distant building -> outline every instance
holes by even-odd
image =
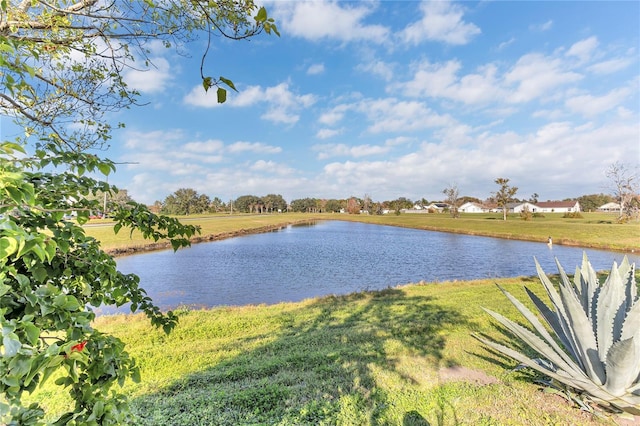
[[[603,205],[597,208],[597,211],[602,212],[619,212],[620,210],[620,204],[614,202],[610,202]]]
[[[459,207],[458,211],[462,213],[487,213],[491,211],[491,207],[479,203],[473,202],[466,202]]]
[[[545,213],[567,213],[580,212],[581,210],[579,202],[575,200],[569,201],[555,201],[539,202],[534,205],[538,208],[535,210],[531,210],[532,212]]]

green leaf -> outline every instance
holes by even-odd
[[[0,260],[4,259],[8,257],[17,251],[18,247],[18,241],[14,238],[6,237],[2,237],[0,240]]]
[[[235,87],[234,83],[230,80],[224,77],[220,76],[220,81],[221,81],[225,84],[232,89],[237,92],[237,90]]]
[[[220,88],[220,86],[217,90],[217,102],[221,104],[225,102],[226,100],[227,91],[223,88]]]
[[[112,166],[108,163],[103,162],[99,162],[97,167],[103,175],[108,176],[112,170]]]
[[[7,357],[12,357],[16,355],[19,350],[21,346],[18,336],[13,333],[9,333],[3,336],[4,356]]]
[[[32,346],[35,346],[40,336],[40,329],[37,327],[32,323],[25,323],[23,327],[26,335],[29,342]]]
[[[211,88],[213,86],[212,79],[211,77],[204,77],[203,80],[202,84],[205,90],[206,93],[210,87]]]
[[[264,22],[267,18],[267,12],[265,8],[266,7],[260,7],[260,8],[255,18],[256,21],[259,22]]]

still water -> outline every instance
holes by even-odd
[[[285,301],[299,301],[307,298],[332,294],[345,294],[357,291],[381,289],[400,284],[423,281],[465,280],[498,277],[535,276],[534,255],[547,273],[556,273],[555,256],[571,275],[581,260],[584,249],[555,245],[551,248],[546,244],[337,221],[327,221],[306,225],[293,226],[277,231],[194,245],[175,253],[170,250],[127,256],[117,260],[119,268],[123,273],[134,273],[141,277],[141,285],[161,309],[170,309],[182,305],[201,307],[224,305],[269,304]],[[614,260],[620,263],[624,254],[587,249],[587,255],[596,270],[610,269]],[[640,256],[629,256],[629,260],[640,266]],[[102,313],[115,312],[106,308]]]

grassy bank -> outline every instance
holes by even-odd
[[[266,215],[233,215],[181,217],[182,222],[200,225],[202,232],[193,242],[208,241],[250,233],[263,232],[291,224],[315,220],[348,220],[421,229],[533,241],[546,242],[548,237],[552,236],[554,244],[558,244],[630,252],[640,251],[640,223],[616,224],[615,215],[599,213],[583,213],[583,219],[573,219],[563,218],[561,214],[547,214],[542,218],[524,221],[515,214],[506,221],[501,220],[501,214],[464,214],[456,220],[445,214],[360,215],[287,213]],[[161,243],[159,247],[151,245],[136,233],[130,234],[124,229],[118,235],[114,235],[107,222],[92,221],[86,232],[100,240],[106,249],[116,252],[120,251],[165,248]]]
[[[151,327],[143,317],[119,315],[98,318],[96,328],[122,338],[142,369],[141,384],[126,383],[125,389],[132,399],[140,424],[151,425],[467,425],[571,425],[612,424],[610,419],[602,419],[580,411],[558,395],[543,392],[532,380],[532,372],[511,372],[516,363],[486,351],[470,334],[481,333],[500,338],[481,305],[514,317],[515,313],[491,281],[481,281],[414,285],[370,293],[363,293],[268,306],[224,307],[203,311],[182,311],[179,325],[169,337]],[[537,280],[522,278],[499,281],[513,294],[524,298],[523,284],[540,291]],[[39,398],[54,406],[64,403],[59,392],[45,386],[39,393]]]

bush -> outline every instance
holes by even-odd
[[[566,212],[563,216],[563,218],[576,219],[583,219],[583,217],[581,213],[579,212]]]

